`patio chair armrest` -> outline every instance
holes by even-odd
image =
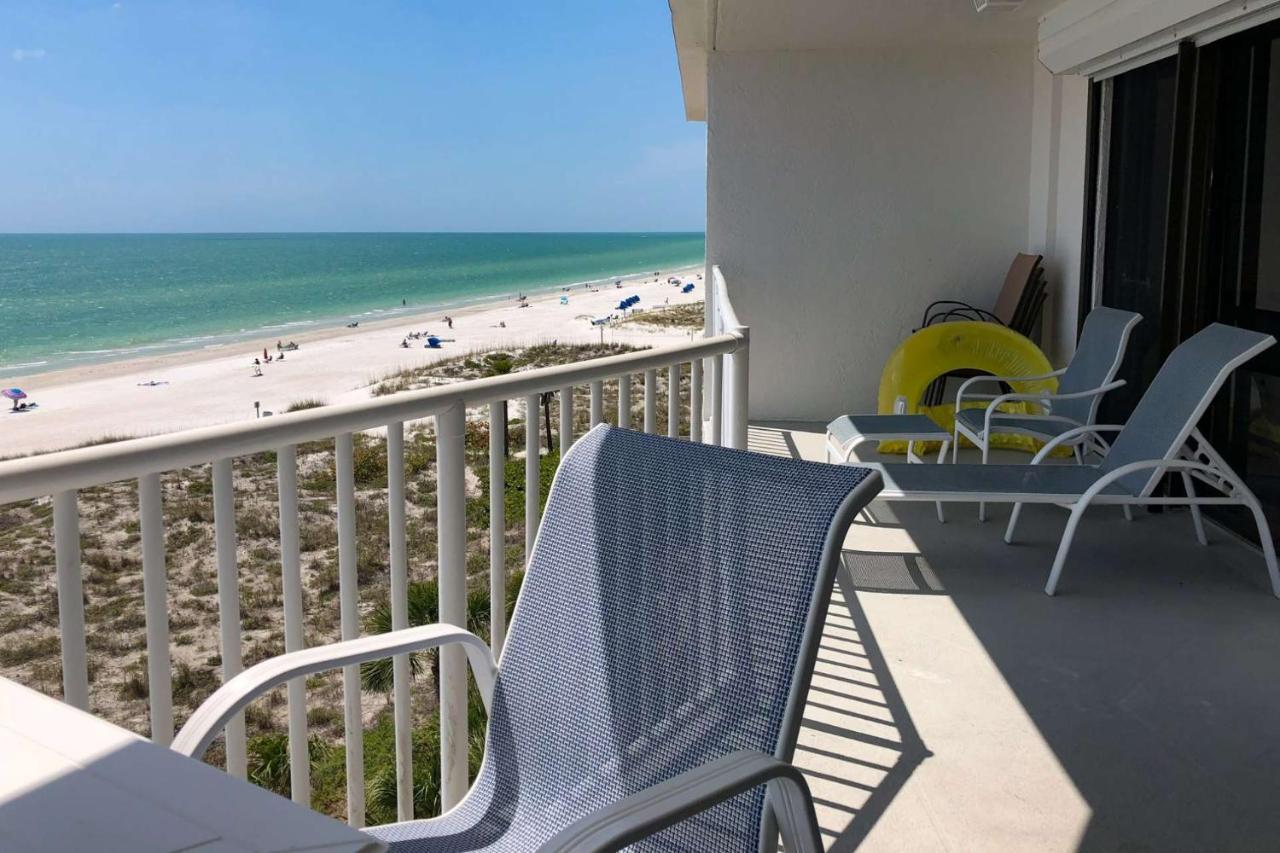
[[[1083,399],[1096,396],[1100,396],[1125,385],[1127,381],[1122,379],[1113,381],[1101,386],[1087,390],[1062,394],[1058,393],[1049,393],[1037,395],[1036,399],[1049,401],[1058,400]]]
[[[968,378],[962,382],[957,392],[956,403],[957,411],[964,399],[993,399],[992,395],[983,395],[966,393],[970,386],[985,382],[998,383],[1025,382],[1042,381],[1058,377],[1065,373],[1066,368],[1062,368],[1046,374],[1029,376],[1001,376],[983,375]]]
[[[1117,380],[1100,387],[1083,391],[1063,394],[1045,393],[1009,393],[992,397],[986,408],[984,423],[984,430],[989,430],[991,418],[996,413],[999,406],[1007,402],[1025,402],[1050,403],[1056,400],[1065,400],[1089,398],[1099,396],[1124,385],[1126,380]],[[1067,421],[1071,423],[1079,423],[1076,421]]]
[[[1035,454],[1029,464],[1038,464],[1059,446],[1082,435],[1091,434],[1098,438],[1098,433],[1112,432],[1118,432],[1124,429],[1123,425],[1107,424],[1091,424],[1076,427],[1058,435],[1046,442],[1042,448]],[[1105,440],[1099,439],[1105,444]]]
[[[790,764],[759,752],[743,750],[734,752],[625,798],[578,820],[554,836],[539,849],[539,853],[600,853],[619,850],[762,784],[767,784],[769,803],[776,818],[787,850],[793,853],[819,853],[823,850],[814,808],[807,784],[798,770]]]
[[[415,627],[304,649],[270,658],[245,670],[223,684],[193,713],[171,744],[172,749],[193,758],[200,758],[217,735],[235,715],[254,699],[292,679],[336,668],[452,644],[461,644],[465,650],[482,697],[487,707],[491,701],[497,668],[490,650],[483,640],[463,628],[449,624],[435,624]]]
[[[1106,473],[1091,485],[1081,496],[1078,502],[1086,505],[1107,487],[1125,476],[1145,470],[1158,469],[1159,474],[1175,471],[1198,475],[1197,479],[1228,495],[1243,485],[1235,476],[1233,472],[1223,470],[1213,465],[1197,460],[1163,459],[1143,460],[1128,463]]]

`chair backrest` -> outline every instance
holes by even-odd
[[[1086,319],[1073,358],[1059,381],[1058,392],[1063,394],[1083,392],[1100,387],[1112,381],[1122,362],[1131,332],[1142,318],[1140,314],[1107,307],[1097,307],[1092,310]],[[1101,396],[1058,401],[1053,404],[1053,414],[1071,418],[1081,424],[1090,424],[1094,422]]]
[[[1169,355],[1145,392],[1100,467],[1104,473],[1137,461],[1175,458],[1217,392],[1235,369],[1275,343],[1271,335],[1215,323],[1188,338]],[[1159,481],[1159,473],[1140,470],[1122,477],[1119,482],[1134,495],[1148,495]]]
[[[473,792],[460,808],[476,809],[492,832],[519,831],[522,849],[534,849],[565,824],[604,805],[734,750],[749,748],[790,759],[841,544],[852,517],[879,489],[879,477],[864,469],[800,462],[601,426],[581,438],[563,460],[551,490],[500,664],[488,732],[486,758]],[[633,848],[648,850],[759,850],[764,792],[754,791],[730,800]]]
[[[1005,326],[1012,326],[1025,292],[1037,279],[1040,273],[1041,255],[1033,254],[1019,253],[1015,257],[1009,269],[1002,289],[993,307],[993,313]]]

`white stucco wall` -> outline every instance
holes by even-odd
[[[874,411],[881,366],[934,298],[959,298],[985,307],[994,301],[1012,256],[1028,243],[1033,105],[1033,45],[1024,46],[901,46],[833,51],[712,53],[708,70],[708,260],[723,267],[739,317],[752,327],[751,416],[755,419],[825,419],[844,411]]]
[[[1043,349],[1055,365],[1063,365],[1073,351],[1077,326],[1086,189],[1085,185],[1089,86],[1087,78],[1072,76],[1053,76],[1037,61],[1028,68],[1033,80],[1033,100],[1027,248],[1044,255],[1049,294],[1046,302],[1042,340]]]

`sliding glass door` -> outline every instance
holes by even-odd
[[[1137,69],[1113,81],[1106,87],[1108,117],[1107,140],[1106,189],[1098,222],[1104,243],[1100,281],[1102,304],[1137,312],[1147,318],[1160,317],[1165,310],[1164,267],[1175,107],[1176,59],[1172,57]],[[1162,361],[1158,323],[1145,322],[1136,328],[1119,375],[1128,384],[1104,398],[1103,422],[1123,422]]]
[[[1169,351],[1187,337],[1215,320],[1280,336],[1280,25],[1268,25],[1201,47],[1183,45],[1176,55],[1095,84],[1095,200],[1092,288],[1100,303],[1143,313],[1121,373],[1130,385],[1107,401],[1102,415],[1107,422],[1123,422]],[[1280,531],[1280,354],[1275,347],[1242,369],[1214,403],[1200,427],[1263,500],[1275,531]],[[1232,509],[1215,513],[1219,520],[1248,536],[1257,536],[1247,518]]]

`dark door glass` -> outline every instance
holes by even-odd
[[[1217,93],[1214,168],[1215,198],[1210,211],[1209,230],[1222,236],[1210,242],[1216,256],[1208,258],[1208,269],[1222,276],[1216,319],[1280,337],[1280,31],[1273,27],[1253,31],[1217,45],[1224,73]],[[1211,442],[1220,449],[1262,502],[1274,535],[1280,531],[1280,355],[1274,346],[1240,370],[1205,424]],[[1238,507],[1214,511],[1216,517],[1250,537],[1257,538],[1252,518]],[[1207,290],[1217,286],[1210,274],[1202,284]]]
[[[1162,361],[1160,323],[1164,301],[1164,263],[1174,126],[1177,61],[1174,56],[1115,77],[1112,83],[1101,297],[1102,304],[1141,313],[1145,320],[1135,329],[1118,377],[1127,380],[1127,385],[1107,395],[1100,411],[1104,423],[1123,423]]]

